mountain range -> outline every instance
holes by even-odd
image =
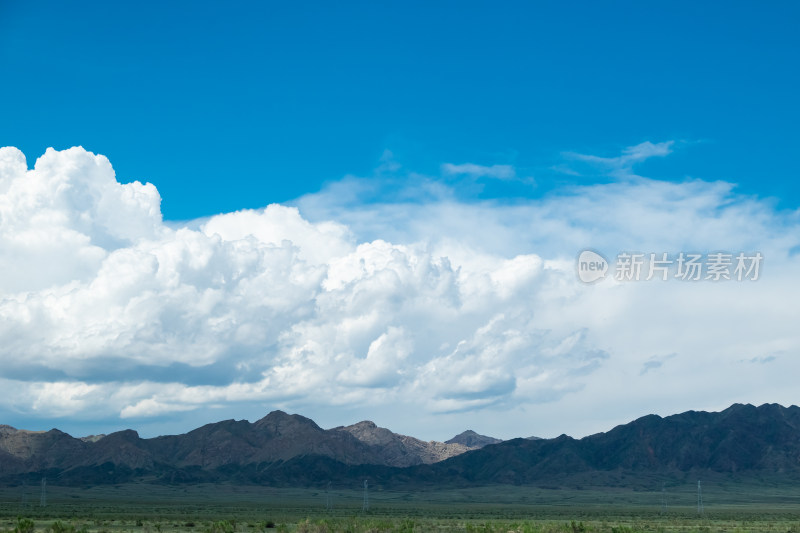
[[[53,484],[84,485],[138,481],[161,483],[232,482],[274,485],[312,486],[333,481],[339,484],[355,483],[367,478],[382,486],[525,484],[544,486],[652,486],[652,478],[677,481],[698,477],[797,481],[800,477],[800,408],[768,404],[758,406],[736,404],[720,412],[691,411],[666,417],[648,415],[605,432],[577,439],[564,435],[550,439],[522,438],[502,441],[467,431],[446,442],[427,442],[394,433],[369,421],[325,430],[308,418],[276,411],[255,422],[227,420],[203,426],[185,434],[143,439],[133,430],[76,439],[58,430],[35,432],[0,426],[0,483],[36,482],[44,476]]]
[[[364,465],[399,467],[434,463],[501,440],[468,431],[447,442],[425,441],[392,432],[369,421],[325,430],[306,417],[275,411],[255,422],[228,420],[206,425],[184,434],[143,439],[132,429],[109,434],[75,438],[56,429],[45,432],[21,430],[0,424],[0,482],[48,474],[66,482],[114,482],[138,478],[217,479],[221,474],[253,465],[278,467],[291,459],[321,457],[343,465]],[[103,470],[106,475],[94,475]]]

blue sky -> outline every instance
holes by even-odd
[[[368,175],[387,149],[408,169],[435,175],[442,163],[514,164],[519,174],[534,177],[537,186],[486,187],[484,197],[538,196],[575,178],[553,170],[567,151],[612,156],[625,146],[670,140],[684,143],[672,158],[647,165],[648,176],[670,179],[690,177],[736,182],[744,192],[775,197],[788,207],[797,206],[798,82],[797,3],[676,2],[661,6],[631,2],[501,2],[367,2],[315,3],[239,2],[232,6],[211,2],[82,2],[78,4],[3,1],[0,11],[0,54],[6,81],[0,89],[5,104],[0,144],[17,146],[32,158],[51,146],[61,149],[77,145],[110,158],[121,181],[152,181],[162,193],[165,218],[187,219],[296,199],[348,174]]]
[[[800,243],[798,162],[800,7],[794,2],[676,2],[660,5],[626,2],[237,2],[31,2],[0,0],[0,147],[0,180],[0,381],[9,394],[0,401],[0,423],[83,434],[134,427],[147,436],[186,430],[220,418],[259,418],[275,407],[304,414],[329,427],[371,418],[383,426],[427,439],[445,439],[467,428],[496,436],[588,434],[651,412],[667,415],[684,409],[721,409],[735,401],[794,403],[800,338],[792,321]],[[763,252],[764,276],[754,283],[578,283],[573,259],[586,247],[613,257],[619,252]]]

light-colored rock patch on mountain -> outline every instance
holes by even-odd
[[[387,464],[395,466],[409,466],[419,464],[432,464],[465,452],[472,449],[461,444],[450,444],[434,441],[426,441],[403,435],[397,434],[385,428],[378,427],[373,421],[363,421],[349,426],[333,428],[337,431],[347,432],[363,443],[372,446],[380,448]]]

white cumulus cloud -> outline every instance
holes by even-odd
[[[24,156],[15,148],[2,148],[0,152],[0,358],[3,369],[0,411],[31,417],[120,420],[183,419],[189,413],[228,406],[248,412],[278,406],[312,416],[334,405],[362,418],[392,417],[383,424],[412,433],[461,430],[480,422],[497,435],[542,433],[520,428],[520,416],[550,432],[604,430],[603,420],[586,416],[587,405],[616,415],[616,423],[640,411],[723,406],[730,401],[786,401],[793,386],[784,377],[799,372],[797,358],[780,356],[754,374],[750,362],[773,354],[798,353],[800,341],[792,320],[792,302],[800,297],[795,248],[800,242],[798,213],[777,211],[767,202],[735,195],[730,184],[693,181],[670,183],[644,179],[574,188],[510,206],[491,201],[459,202],[444,191],[414,202],[413,191],[392,190],[403,201],[356,202],[342,190],[363,187],[352,177],[290,206],[278,205],[229,213],[182,225],[163,223],[158,192],[152,184],[120,183],[107,159],[78,148],[46,152],[29,171]],[[762,251],[766,260],[759,282],[726,284],[669,282],[580,284],[575,273],[574,257],[587,246],[611,255],[619,251],[671,252],[699,250]],[[633,146],[609,164],[613,171],[670,151],[669,143]],[[680,406],[667,407],[656,385],[684,392],[703,382],[708,395],[688,393]],[[476,169],[455,166],[445,172],[471,172]],[[508,172],[495,165],[496,177]]]

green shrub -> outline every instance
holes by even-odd
[[[53,533],[75,533],[76,529],[74,525],[70,524],[65,524],[59,520],[56,520],[50,527]]]
[[[18,518],[17,523],[14,529],[14,533],[33,533],[35,528],[35,524],[34,524],[33,520],[26,518]]]
[[[234,533],[235,529],[235,525],[230,522],[226,520],[221,520],[212,523],[209,529],[209,533]]]
[[[404,519],[398,526],[397,531],[400,533],[414,533],[415,522],[411,519]]]
[[[586,531],[586,527],[583,523],[583,522],[576,523],[575,521],[571,521],[570,526],[572,533],[585,533]]]

